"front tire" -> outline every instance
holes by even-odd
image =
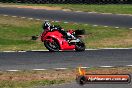
[[[47,40],[44,41],[44,44],[46,48],[50,51],[59,51],[60,49],[60,47],[58,41],[55,39],[53,39],[53,42],[51,42]]]
[[[85,46],[84,42],[80,41],[81,42],[77,42],[75,45],[75,50],[78,51],[85,51]]]

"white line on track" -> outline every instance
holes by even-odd
[[[132,65],[125,65],[128,66],[132,67]]]
[[[109,26],[105,26],[103,27],[107,27]]]
[[[100,50],[98,49],[84,49],[87,50]]]
[[[17,51],[20,52],[28,52],[26,51]]]
[[[84,12],[82,11],[74,11],[77,12]]]
[[[87,68],[91,68],[89,67],[80,67],[85,69]]]
[[[127,16],[132,16],[131,14],[118,14],[116,15]]]
[[[16,18],[18,16],[13,16],[11,17]]]
[[[42,19],[35,19],[39,21],[40,20]]]
[[[50,69],[30,69],[33,71],[41,71],[50,70]],[[117,67],[115,66],[98,66],[96,67],[108,68]],[[51,69],[56,70],[65,70],[69,68],[51,68]],[[10,72],[16,72],[21,71],[23,70],[4,70]],[[132,67],[132,65],[124,65],[124,67],[128,66],[126,67]],[[89,68],[93,68],[91,67],[80,67],[85,69]],[[0,71],[0,72],[4,72],[2,71]]]
[[[97,26],[99,25],[92,25],[96,27]]]
[[[57,22],[61,22],[59,21],[54,21]]]
[[[27,17],[21,17],[23,19]]]
[[[90,13],[98,13],[96,12],[87,12]]]
[[[69,22],[65,22],[63,23],[67,23]]]
[[[72,11],[69,9],[62,9],[62,11]]]
[[[5,16],[9,16],[7,15],[2,15]]]
[[[132,29],[132,28],[128,28],[131,29]]]
[[[64,70],[69,68],[53,68],[56,70]]]
[[[98,49],[84,49],[86,50],[90,50],[88,51],[93,50],[120,50],[123,49],[121,50],[125,49],[123,50],[131,49],[132,49],[132,48],[102,48]],[[50,50],[32,50],[30,51],[37,52],[38,51],[39,52],[48,51]],[[0,51],[3,52],[28,52],[26,51]],[[61,49],[60,51],[62,51]]]
[[[113,67],[115,66],[98,66],[101,67],[106,68]]]
[[[128,15],[128,16],[132,16],[132,15]]]
[[[11,72],[16,72],[21,70],[5,70]]]
[[[118,15],[125,16],[129,14],[127,14],[116,14]]]
[[[46,21],[51,21],[49,20],[43,20]]]
[[[33,18],[28,18],[29,20],[33,20]]]
[[[35,9],[35,10],[40,8],[33,8],[31,9]]]
[[[38,71],[43,71],[48,69],[33,69],[31,70]]]
[[[116,14],[119,15],[124,16],[124,14]]]
[[[114,27],[118,29],[120,27]]]
[[[24,8],[22,7],[16,7],[19,8]]]
[[[2,51],[5,52],[17,52],[15,51]]]
[[[30,50],[33,51],[50,51],[48,50]]]
[[[0,6],[1,7],[8,7],[6,6]]]

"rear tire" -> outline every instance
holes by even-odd
[[[54,52],[55,51],[59,51],[60,49],[60,47],[58,41],[55,39],[54,38],[52,43],[49,41],[45,40],[44,43],[45,47],[50,51]]]
[[[85,46],[84,42],[80,41],[81,42],[77,42],[75,45],[75,50],[78,51],[85,51]]]

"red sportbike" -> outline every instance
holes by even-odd
[[[44,31],[41,36],[41,41],[44,42],[45,47],[50,51],[58,51],[62,50],[62,51],[66,50],[70,50],[83,51],[85,50],[85,44],[84,43],[80,38],[78,34],[79,34],[79,30],[73,31],[74,30],[70,30],[66,31],[72,34],[77,38],[73,40],[71,39],[66,39],[65,36],[64,36],[57,30],[53,30],[55,31]]]

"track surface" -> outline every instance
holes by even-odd
[[[53,86],[41,87],[37,87],[40,88],[132,88],[132,83],[128,84],[87,84],[83,86],[81,86],[75,83],[71,83],[71,84],[57,85]]]
[[[36,9],[38,10],[32,9],[18,8],[0,7],[0,14],[4,14],[11,15],[20,16],[29,17],[43,19],[53,20],[66,21],[72,22],[85,23],[100,25],[114,26],[123,27],[130,27],[128,28],[132,27],[132,16],[124,16],[120,15],[104,14],[91,13],[81,12],[68,12],[56,10],[52,11],[53,10],[44,10]]]
[[[122,50],[120,49],[118,50],[93,50],[82,52],[75,52],[71,51],[63,52],[50,52],[46,51],[42,52],[26,52],[16,53],[18,52],[10,53],[12,52],[8,53],[1,52],[0,55],[0,70],[15,69],[20,70],[41,69],[59,68],[65,67],[66,68],[70,67],[71,68],[75,68],[81,65],[84,66],[88,67],[97,66],[105,65],[116,66],[132,65],[132,49],[126,49]]]

